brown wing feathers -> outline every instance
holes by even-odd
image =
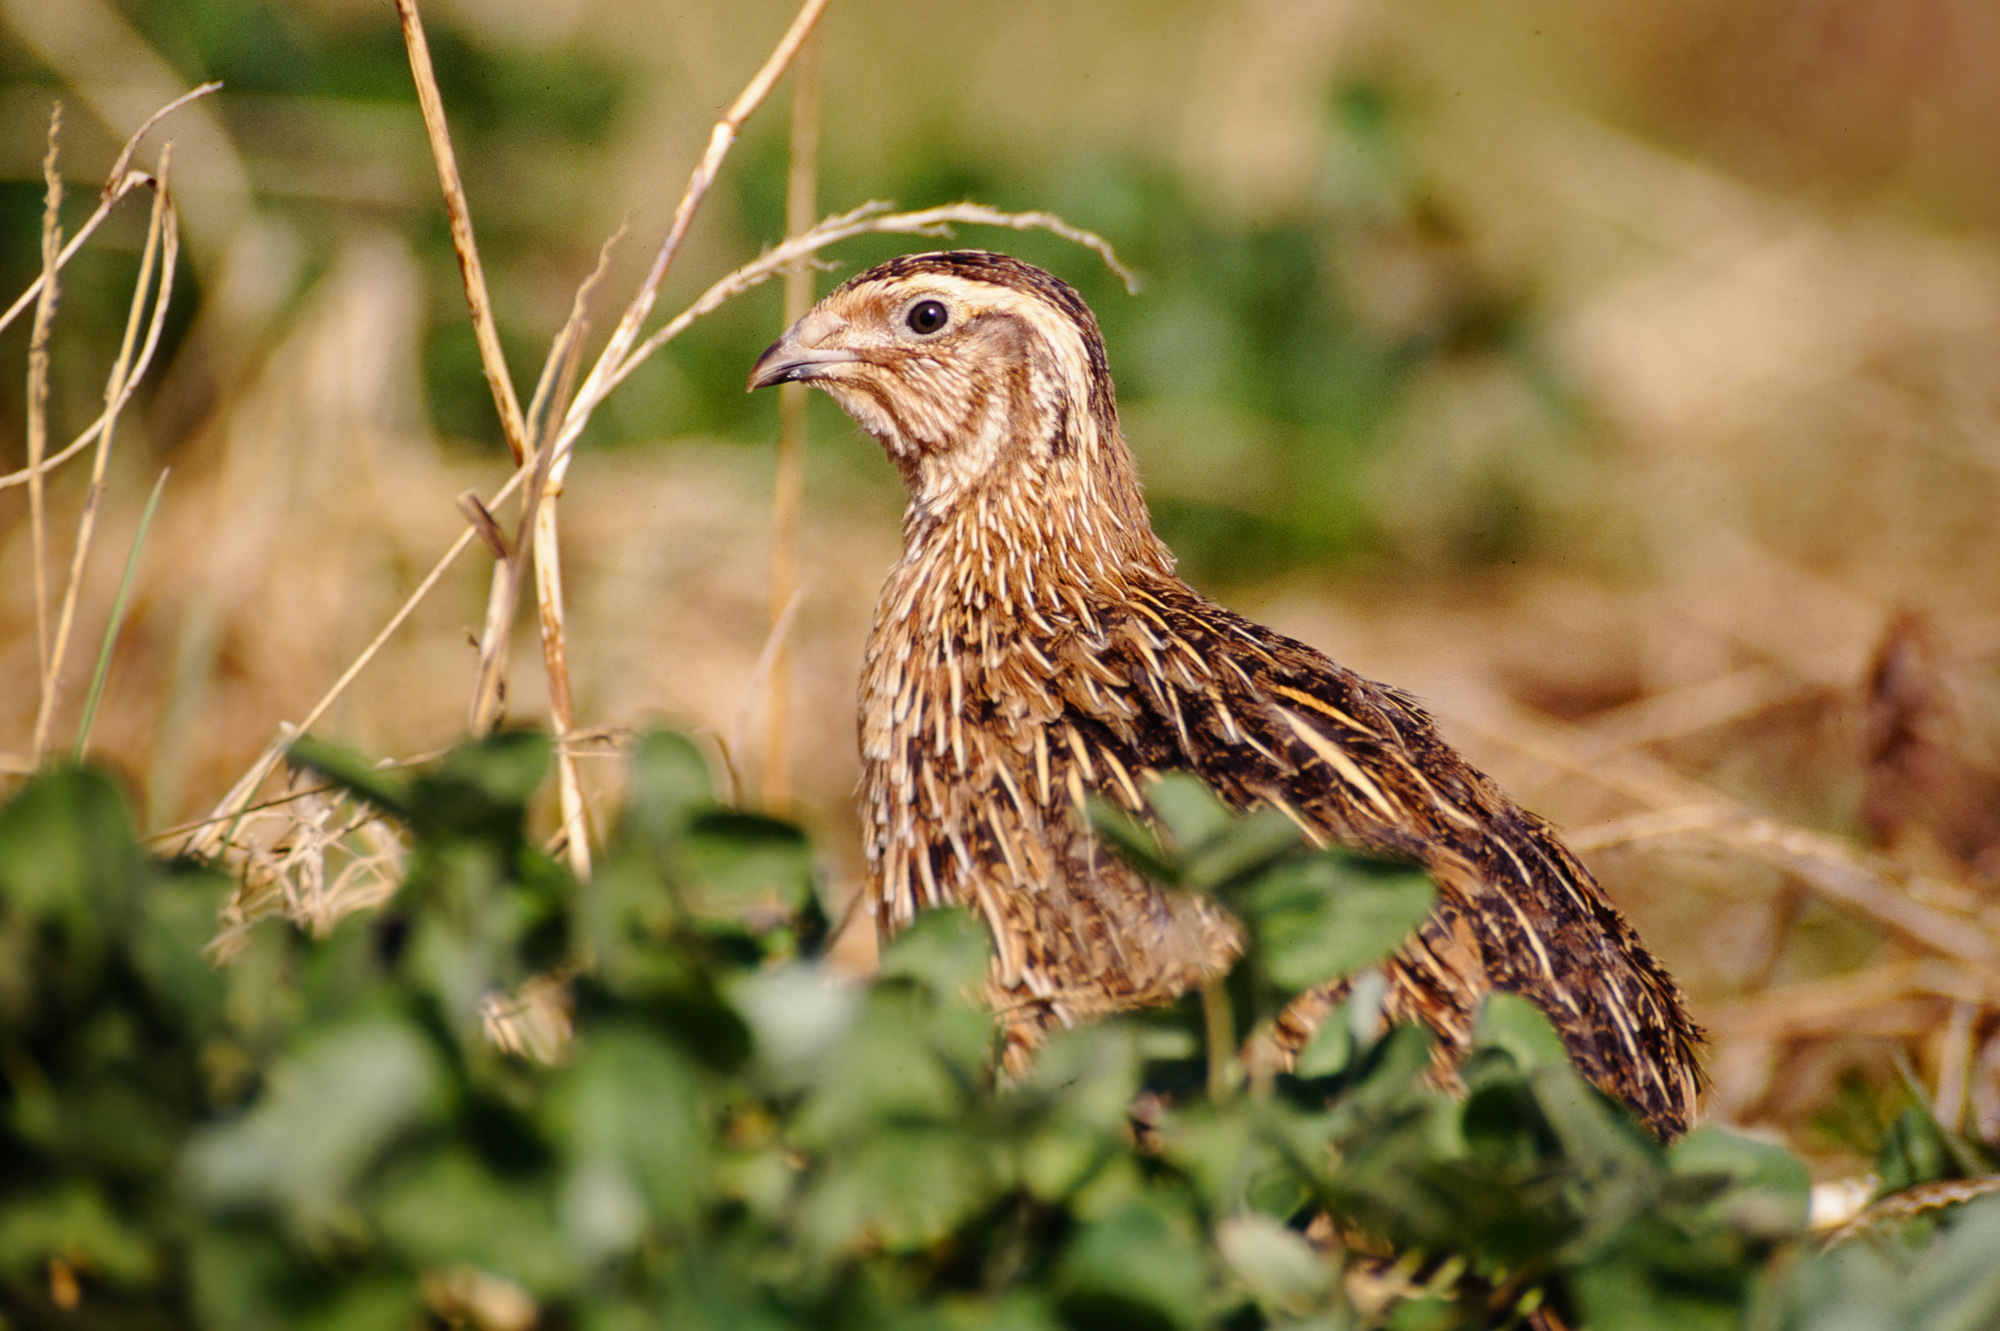
[[[904,555],[882,591],[861,683],[862,811],[878,926],[892,933],[929,905],[962,902],[984,914],[995,935],[994,992],[1017,1068],[1047,1030],[1122,1008],[1167,1001],[1229,966],[1241,948],[1238,925],[1214,904],[1160,892],[1106,853],[1077,814],[1093,792],[1138,809],[1152,773],[1190,769],[1233,805],[1278,807],[1315,839],[1419,859],[1440,884],[1438,910],[1389,966],[1389,1012],[1430,1024],[1449,1056],[1463,1050],[1478,1000],[1492,988],[1524,995],[1548,1014],[1582,1072],[1638,1109],[1663,1136],[1686,1130],[1695,1109],[1698,1034],[1673,981],[1546,823],[1519,808],[1450,748],[1414,702],[1201,597],[1173,575],[1171,556],[1152,535],[1121,434],[1095,320],[1074,292],[1047,274],[1002,256],[962,252],[900,258],[848,281],[763,356],[751,384],[804,380],[827,389],[890,454],[911,489]],[[1335,977],[1280,1022],[1280,1038],[1296,1048],[1344,983]]]

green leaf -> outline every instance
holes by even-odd
[[[1585,1325],[1629,1331],[1734,1331],[1742,1325],[1734,1297],[1703,1297],[1701,1290],[1678,1287],[1636,1254],[1621,1253],[1583,1265],[1571,1275],[1571,1284],[1584,1313]]]
[[[867,1242],[896,1253],[927,1247],[997,1201],[1004,1182],[996,1155],[957,1126],[887,1122],[847,1149],[828,1155],[823,1172],[804,1201],[800,1227],[815,1251],[831,1254]]]
[[[1346,1069],[1353,1055],[1356,1043],[1350,1025],[1346,1004],[1342,1003],[1329,1011],[1297,1057],[1293,1070],[1299,1078],[1311,1080],[1338,1075]]]
[[[1494,991],[1482,1003],[1475,1023],[1473,1035],[1475,1047],[1505,1051],[1522,1074],[1549,1067],[1566,1069],[1570,1067],[1568,1052],[1546,1015],[1530,1001],[1515,994]]]
[[[812,892],[812,848],[803,831],[794,824],[756,814],[712,809],[692,816],[685,829],[681,852],[696,889],[689,899],[689,908],[703,916],[769,926],[790,918]]]
[[[1302,839],[1296,824],[1275,809],[1264,808],[1233,820],[1187,854],[1181,877],[1182,885],[1195,890],[1223,894],[1247,879],[1270,870],[1289,857]]]
[[[400,1134],[437,1114],[443,1088],[432,1049],[408,1024],[386,1017],[361,1017],[309,1037],[271,1073],[268,1091],[241,1119],[197,1132],[189,1142],[183,1164],[195,1192],[208,1205],[227,1209],[270,1207],[306,1233],[326,1226],[347,1200],[350,1188]]]
[[[1057,1277],[1060,1304],[1070,1325],[1150,1331],[1194,1327],[1212,1276],[1211,1260],[1164,1206],[1132,1203],[1084,1226],[1063,1255]]]
[[[689,1220],[702,1200],[707,1151],[695,1073],[677,1047],[637,1026],[620,1024],[594,1030],[579,1038],[573,1060],[552,1089],[548,1113],[550,1128],[570,1171],[562,1212],[563,1227],[573,1250],[588,1261],[634,1246],[652,1219]]]
[[[552,759],[552,747],[546,735],[523,731],[498,733],[451,751],[434,769],[420,774],[410,782],[408,801],[410,827],[421,839],[474,840],[511,848],[523,842],[526,806],[542,783]]]
[[[35,919],[62,919],[80,937],[94,936],[100,927],[116,925],[128,907],[136,885],[146,873],[146,861],[137,843],[124,796],[111,778],[92,768],[57,766],[36,774],[0,811],[0,903]]]
[[[153,1275],[156,1261],[150,1236],[119,1215],[96,1184],[82,1179],[69,1179],[45,1191],[13,1195],[0,1208],[0,1272],[17,1278],[37,1276],[48,1259],[58,1256],[73,1264],[80,1264],[112,1280],[133,1285]]]
[[[714,807],[716,800],[708,765],[697,747],[682,734],[656,731],[643,737],[634,753],[631,766],[631,787],[624,814],[625,828],[657,850],[678,840],[695,814]]]
[[[2000,1197],[1988,1195],[1958,1207],[1943,1238],[1910,1277],[1905,1292],[1908,1326],[1926,1331],[1989,1331],[2000,1324]]]
[[[1803,1162],[1782,1148],[1713,1126],[1698,1127],[1667,1149],[1668,1168],[1678,1177],[1721,1176],[1730,1186],[1704,1208],[1721,1223],[1750,1236],[1775,1240],[1800,1235],[1806,1230],[1811,1198],[1811,1175]]]
[[[858,1018],[866,1000],[861,983],[823,963],[796,961],[769,969],[746,972],[729,988],[729,996],[752,1030],[758,1062],[768,1079],[784,1090],[799,1090],[818,1081],[836,1061],[832,1058]]]
[[[1908,1104],[1900,1113],[1879,1147],[1875,1169],[1881,1181],[1880,1193],[1887,1195],[1915,1185],[1955,1176],[1957,1172],[1952,1150],[1943,1130],[1925,1104]]]
[[[1216,1226],[1215,1240],[1222,1257],[1267,1311],[1299,1313],[1320,1302],[1332,1291],[1339,1269],[1313,1249],[1302,1235],[1266,1215],[1249,1212],[1227,1217]]]
[[[294,740],[287,752],[287,759],[293,766],[314,772],[392,817],[407,822],[409,815],[410,780],[405,774],[382,768],[356,750],[306,734]]]
[[[1087,801],[1088,816],[1094,831],[1111,851],[1147,880],[1167,886],[1177,885],[1178,869],[1175,860],[1147,827],[1122,808],[1100,797],[1092,796]]]
[[[838,1147],[868,1136],[887,1120],[947,1122],[962,1114],[975,1087],[968,1071],[937,1046],[938,1024],[943,1015],[925,994],[880,985],[869,993],[860,1020],[832,1057],[840,1075],[822,1079],[811,1091],[793,1119],[794,1138],[803,1146]],[[985,1016],[962,1005],[957,1016],[985,1025]]]
[[[506,1277],[541,1295],[561,1291],[578,1276],[571,1249],[556,1222],[548,1191],[531,1178],[509,1177],[461,1141],[418,1158],[383,1181],[369,1210],[381,1240],[407,1268],[441,1270],[470,1266]]]
[[[1393,953],[1432,910],[1436,893],[1428,878],[1417,872],[1382,874],[1356,870],[1353,857],[1331,851],[1274,872],[1252,884],[1237,901],[1256,933],[1266,971],[1279,988],[1295,992],[1353,973]]]
[[[991,952],[990,936],[982,919],[970,910],[951,908],[926,911],[882,950],[878,974],[881,979],[909,979],[919,983],[938,999],[976,998],[987,977]]]
[[[1238,817],[1199,777],[1187,772],[1169,772],[1161,775],[1145,792],[1146,798],[1180,852],[1187,856],[1206,845],[1211,839],[1226,832]]]
[[[130,943],[132,959],[155,1000],[173,1011],[191,1031],[204,1033],[221,1023],[230,981],[203,953],[216,931],[216,902],[226,900],[230,881],[223,874],[188,863],[159,866],[157,878],[139,899],[140,920]]]

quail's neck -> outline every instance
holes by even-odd
[[[1066,456],[1013,460],[953,495],[947,504],[927,503],[914,495],[904,517],[904,554],[885,594],[884,609],[916,614],[933,627],[974,616],[1090,619],[1089,605],[1123,597],[1133,581],[1172,577],[1174,558],[1153,533],[1124,442],[1116,437],[1072,449]]]

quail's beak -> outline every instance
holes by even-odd
[[[826,366],[861,362],[863,356],[847,348],[823,345],[808,345],[802,335],[813,334],[815,343],[828,332],[819,315],[809,315],[796,324],[762,354],[752,369],[748,383],[749,391],[789,382],[802,382],[824,377]]]

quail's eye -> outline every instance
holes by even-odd
[[[948,320],[947,308],[939,301],[932,299],[918,302],[907,312],[906,323],[912,331],[924,335],[934,333],[943,328]]]

